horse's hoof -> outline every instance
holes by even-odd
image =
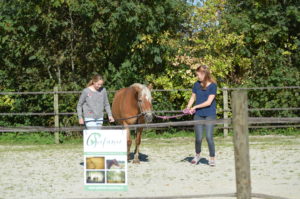
[[[135,159],[133,161],[134,164],[140,164],[140,161]]]

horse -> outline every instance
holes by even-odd
[[[107,164],[107,169],[111,169],[112,166],[116,166],[118,169],[120,166],[117,160],[115,159],[111,159],[113,160],[106,160]]]
[[[127,154],[128,162],[130,159],[130,149],[132,142],[130,133],[130,129],[126,126],[133,124],[140,124],[147,123],[152,121],[152,105],[151,100],[152,102],[151,92],[152,86],[150,85],[146,86],[138,83],[135,83],[130,86],[119,90],[115,93],[113,100],[112,107],[112,112],[113,116],[118,123],[124,126],[127,132]],[[139,147],[141,143],[141,139],[143,128],[138,128],[136,132],[135,147],[133,163],[140,163],[139,158]]]

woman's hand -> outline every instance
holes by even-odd
[[[191,108],[190,107],[189,111],[191,115],[195,113],[196,111],[196,107],[195,106]]]
[[[79,120],[79,124],[82,125],[84,124],[84,122],[83,118],[80,118]]]
[[[111,116],[109,116],[109,120],[110,122],[114,122],[115,121],[113,117]]]
[[[196,111],[189,108],[187,108],[183,110],[183,113],[193,115]]]

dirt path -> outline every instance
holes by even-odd
[[[142,141],[141,154],[142,161],[140,165],[128,164],[128,192],[100,192],[84,191],[83,186],[83,150],[81,145],[17,146],[0,145],[0,156],[1,160],[0,171],[0,198],[52,198],[80,198],[123,197],[175,196],[190,195],[235,193],[234,153],[231,138],[216,138],[217,163],[216,167],[210,167],[206,164],[208,155],[206,140],[203,145],[203,158],[199,165],[192,165],[188,162],[193,156],[194,146],[192,138],[174,138],[170,139],[147,139]],[[252,188],[252,192],[272,195],[295,199],[300,198],[300,137],[272,137],[251,137],[250,147]]]

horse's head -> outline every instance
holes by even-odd
[[[138,95],[138,104],[140,111],[144,116],[146,122],[151,122],[153,118],[152,113],[152,99],[151,92],[152,86],[147,86],[140,84],[136,84],[138,83],[134,84],[131,86],[135,86],[139,88]]]
[[[115,159],[111,160],[114,162],[112,163],[118,167],[120,166],[118,161]]]

